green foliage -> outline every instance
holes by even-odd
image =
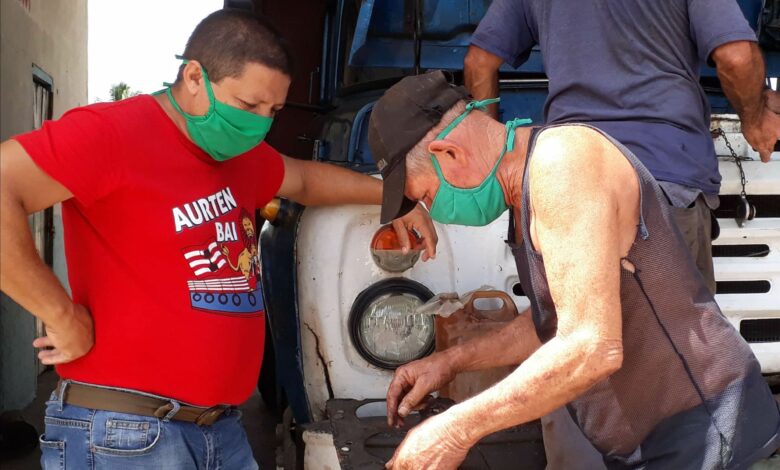
[[[141,92],[133,91],[131,90],[129,85],[124,82],[120,82],[120,83],[113,85],[110,90],[110,94],[112,101],[119,101],[131,97],[138,95]]]

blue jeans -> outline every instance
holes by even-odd
[[[187,422],[84,408],[65,404],[53,394],[47,404],[45,416],[45,433],[39,438],[42,454],[41,463],[44,470],[61,469],[109,469],[113,470],[134,469],[223,469],[230,470],[259,469],[240,421],[241,413],[237,410],[229,410],[211,426],[201,426]]]

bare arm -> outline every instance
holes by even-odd
[[[294,159],[284,155],[285,173],[278,195],[308,206],[351,204],[364,204],[377,205],[382,203],[382,180],[330,164]],[[413,211],[392,222],[404,250],[411,249],[411,243],[407,230],[416,230],[423,240],[425,248],[423,260],[435,257],[435,250],[438,239],[434,226],[426,210],[419,205]]]
[[[92,321],[83,306],[74,305],[64,288],[51,270],[44,264],[36,250],[28,223],[27,216],[73,196],[69,191],[38,168],[20,144],[10,139],[0,145],[0,248],[0,283],[2,290],[24,308],[46,323],[48,336],[34,341],[36,347],[54,347],[53,351],[40,351],[39,356],[44,364],[51,364],[67,362],[83,355],[92,347]]]
[[[331,164],[301,160],[283,156],[285,168],[285,174],[283,182],[278,192],[280,196],[288,198],[306,206],[351,204],[381,204],[382,196],[382,184],[381,180]]]
[[[716,65],[718,76],[725,94],[741,119],[743,134],[752,147],[760,154],[762,161],[768,162],[776,141],[780,140],[780,117],[771,111],[767,103],[767,97],[764,93],[765,66],[761,51],[755,43],[746,41],[737,41],[721,45],[713,51],[712,58]]]
[[[476,100],[482,100],[499,96],[499,69],[503,62],[501,58],[476,46],[470,45],[464,61],[464,72],[465,86]],[[494,119],[498,119],[498,104],[493,104],[488,106],[488,112]]]

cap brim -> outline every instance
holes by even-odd
[[[405,158],[383,179],[383,199],[382,203],[380,223],[385,224],[405,215],[415,207],[416,203],[404,196],[406,173]]]

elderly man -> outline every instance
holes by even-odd
[[[427,395],[463,371],[520,363],[512,374],[488,390],[422,423],[408,434],[388,466],[395,469],[456,468],[471,447],[488,434],[538,418],[566,404],[588,440],[599,450],[609,468],[682,469],[744,468],[772,454],[780,443],[780,411],[760,373],[760,367],[748,346],[720,312],[684,242],[655,179],[630,151],[602,131],[583,125],[552,126],[540,129],[518,128],[519,120],[502,125],[480,111],[488,102],[466,103],[466,91],[448,84],[441,71],[404,79],[391,89],[374,105],[368,139],[384,178],[382,220],[394,219],[417,200],[429,206],[432,219],[445,223],[482,226],[496,219],[510,205],[514,212],[513,247],[521,282],[531,294],[532,313],[520,316],[501,331],[399,368],[387,394],[389,423],[396,424]]]

